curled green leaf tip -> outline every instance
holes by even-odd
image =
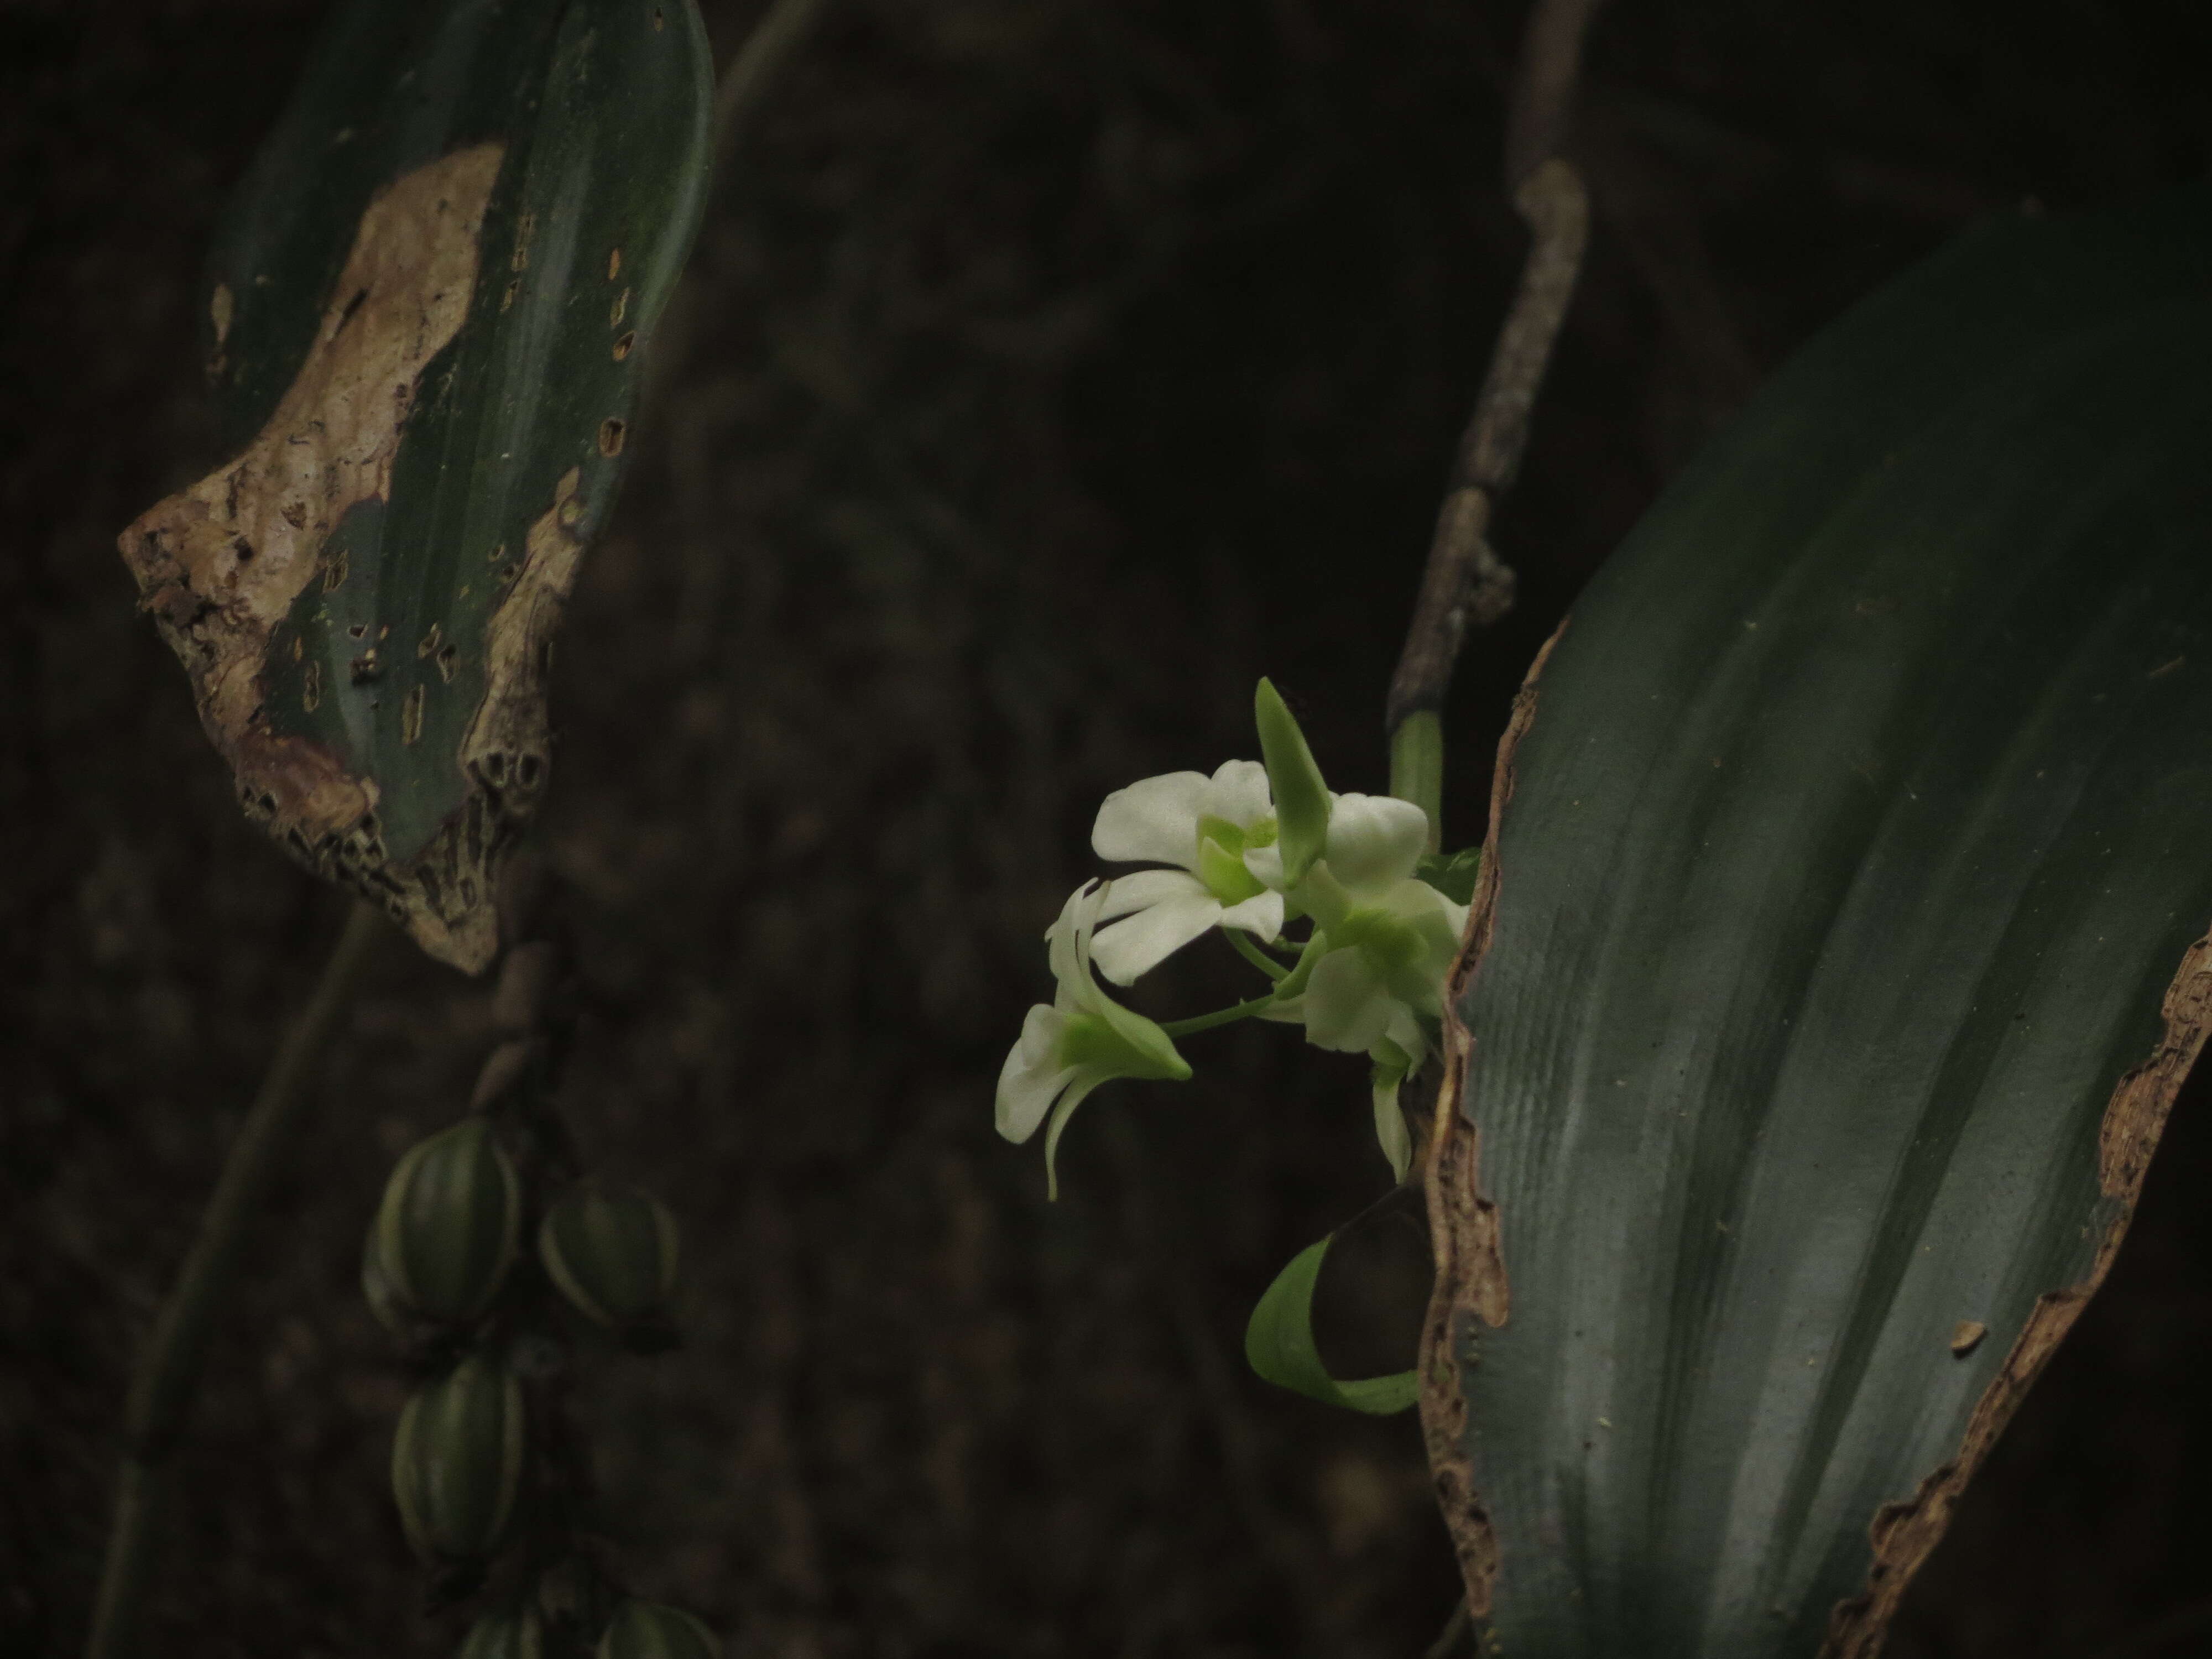
[[[1401,1413],[1417,1402],[1420,1392],[1415,1370],[1342,1382],[1330,1376],[1319,1354],[1310,1326],[1311,1299],[1333,1234],[1301,1251],[1282,1270],[1255,1305],[1248,1325],[1245,1346],[1248,1363],[1262,1379],[1321,1402],[1370,1414],[1385,1415]]]

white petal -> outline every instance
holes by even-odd
[[[1285,902],[1281,893],[1271,890],[1223,910],[1218,922],[1224,928],[1235,927],[1256,935],[1263,941],[1273,942],[1279,934],[1284,923]]]
[[[1099,915],[1102,921],[1130,914],[1175,898],[1194,896],[1212,897],[1201,879],[1186,870],[1175,869],[1144,869],[1111,880]]]
[[[1399,1105],[1400,1085],[1403,1073],[1395,1068],[1376,1067],[1371,1085],[1375,1125],[1378,1140],[1398,1182],[1405,1181],[1412,1154],[1411,1137],[1405,1116]]]
[[[1054,1103],[1073,1076],[1077,1068],[1058,1064],[1059,1041],[1066,1022],[1062,1012],[1039,1005],[1030,1008],[1020,1036],[1003,1066],[996,1097],[996,1122],[1000,1134],[1018,1144],[1032,1135]]]
[[[1272,816],[1273,809],[1265,765],[1249,760],[1234,760],[1224,763],[1210,780],[1201,799],[1200,811],[1207,816],[1218,817],[1244,830],[1261,818]]]
[[[1109,795],[1098,812],[1092,832],[1092,849],[1099,858],[1118,861],[1150,861],[1192,867],[1196,858],[1198,819],[1207,781],[1203,774],[1187,770],[1143,780]]]
[[[1197,894],[1166,897],[1139,912],[1099,931],[1092,943],[1091,960],[1108,981],[1116,985],[1128,985],[1146,970],[1212,927],[1223,915],[1222,906],[1201,889]]]
[[[1427,817],[1420,806],[1393,798],[1347,794],[1338,797],[1331,811],[1325,854],[1334,876],[1355,895],[1384,889],[1411,877],[1427,842]]]
[[[1266,887],[1279,890],[1284,885],[1284,871],[1279,844],[1272,843],[1265,847],[1248,849],[1243,854],[1243,861],[1247,870]]]
[[[1354,947],[1328,951],[1316,965],[1304,995],[1308,1040],[1319,1047],[1340,1051],[1364,1053],[1386,1035],[1394,1004],[1363,954]]]

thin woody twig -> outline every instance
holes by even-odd
[[[1507,121],[1504,182],[1508,193],[1516,193],[1545,161],[1558,155],[1564,147],[1587,30],[1602,0],[1538,0],[1528,21],[1516,66]]]
[[[1505,182],[1534,237],[1517,293],[1504,321],[1444,495],[1413,617],[1386,704],[1386,728],[1395,737],[1410,716],[1439,708],[1469,620],[1486,626],[1510,610],[1515,575],[1490,547],[1486,534],[1494,507],[1513,482],[1525,447],[1529,415],[1577,282],[1588,234],[1588,195],[1577,170],[1556,153],[1565,132],[1585,33],[1598,0],[1540,0],[1528,23],[1508,115]]]

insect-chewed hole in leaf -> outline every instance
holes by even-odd
[[[453,679],[457,666],[459,653],[457,646],[448,643],[438,651],[435,660],[439,673],[444,682],[450,684]]]
[[[403,744],[410,746],[421,739],[427,691],[426,685],[418,684],[407,693],[402,702],[401,733]]]
[[[500,309],[503,313],[510,309],[519,293],[520,278],[511,278],[503,289]]]
[[[635,347],[636,337],[635,330],[624,332],[615,341],[612,349],[612,358],[617,362],[624,361]]]
[[[353,683],[358,684],[374,681],[380,676],[382,670],[377,648],[372,645],[361,655],[352,659],[349,666],[350,677]]]
[[[598,434],[598,445],[601,454],[611,458],[620,453],[623,445],[626,430],[625,422],[618,418],[610,417],[601,422]]]
[[[611,250],[609,258],[608,280],[612,281],[618,277],[621,266],[622,258],[621,249],[617,246]]]
[[[347,630],[349,636],[356,640],[362,639],[366,635],[368,626],[364,623],[355,623],[349,626]]]
[[[418,642],[417,650],[418,659],[428,658],[438,651],[441,636],[441,625],[434,621],[424,637]]]
[[[507,552],[507,544],[502,543],[496,545],[488,556],[488,563],[497,566],[505,559]]]
[[[237,562],[242,563],[249,562],[254,557],[255,550],[251,543],[243,536],[234,537],[231,545],[233,553]]]
[[[303,711],[311,714],[316,710],[321,700],[323,686],[322,663],[319,659],[307,662],[303,667],[301,701]]]
[[[542,757],[525,751],[519,758],[515,769],[517,783],[523,790],[535,789],[543,778],[544,767]]]
[[[304,635],[295,634],[293,638],[291,654],[295,662],[302,661],[304,655]]]
[[[483,780],[495,786],[503,787],[506,781],[507,768],[507,756],[503,750],[493,750],[483,754],[479,763],[479,770]]]
[[[610,315],[610,326],[620,327],[626,316],[631,289],[625,287],[612,304]]]

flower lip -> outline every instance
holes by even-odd
[[[1048,1178],[1056,1194],[1054,1158],[1060,1135],[1074,1109],[1098,1085],[1119,1077],[1183,1081],[1191,1069],[1158,1024],[1112,1000],[1093,975],[1092,933],[1110,897],[1110,887],[1091,881],[1073,894],[1048,935],[1049,960],[1056,980],[1054,1002],[1030,1009],[1020,1036],[1003,1066],[996,1100],[997,1128],[1009,1140],[1023,1141],[1046,1126]]]

